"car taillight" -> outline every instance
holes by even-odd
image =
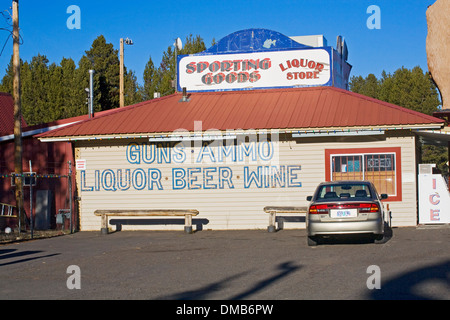
[[[309,210],[309,214],[327,214],[329,209],[359,209],[359,212],[367,213],[372,212],[378,212],[380,209],[378,205],[374,203],[353,203],[349,204],[330,204],[314,205],[310,206]]]
[[[326,204],[322,205],[312,205],[309,209],[309,214],[318,214],[327,213],[328,211],[328,205],[324,205]]]
[[[359,205],[359,211],[362,212],[378,212],[379,210],[379,206],[377,204],[373,203],[362,203],[360,204]]]

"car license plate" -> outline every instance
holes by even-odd
[[[331,210],[330,211],[330,216],[333,218],[348,218],[357,217],[357,209],[333,209]]]

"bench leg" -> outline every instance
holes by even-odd
[[[108,234],[108,219],[107,214],[106,216],[105,214],[101,216],[101,233],[104,234]]]
[[[192,223],[192,215],[185,215],[185,225],[184,229],[185,233],[191,234],[192,232],[193,234]]]
[[[268,232],[275,232],[276,230],[275,225],[276,217],[276,213],[274,212],[270,212],[269,221]]]

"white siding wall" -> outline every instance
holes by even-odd
[[[299,141],[284,141],[274,145],[276,152],[272,162],[260,161],[256,163],[242,162],[208,163],[170,163],[134,164],[127,162],[127,145],[118,145],[118,141],[87,142],[79,143],[76,149],[76,158],[86,160],[85,180],[82,188],[81,171],[77,172],[78,193],[81,197],[80,214],[81,230],[100,230],[100,217],[93,215],[96,209],[196,209],[201,212],[194,220],[194,230],[197,219],[207,219],[207,223],[203,225],[203,229],[243,229],[268,228],[268,215],[262,210],[266,206],[307,206],[306,196],[312,195],[318,183],[325,180],[325,149],[384,147],[402,147],[403,202],[389,202],[393,217],[393,226],[407,226],[416,225],[416,199],[415,150],[413,137],[397,137],[383,141],[361,142],[332,142],[324,140],[309,140],[306,144]],[[165,190],[149,190],[148,185],[142,190],[135,190],[132,186],[127,190],[106,191],[101,186],[99,191],[95,191],[95,170],[101,173],[108,168],[117,175],[117,170],[131,169],[131,171],[141,167],[147,173],[149,168],[158,168],[162,174],[161,184]],[[229,189],[226,182],[223,189],[203,189],[191,190],[187,188],[180,190],[172,190],[172,169],[176,168],[189,168],[228,167],[232,170],[234,189]],[[248,166],[253,171],[259,165],[301,166],[301,171],[292,171],[298,174],[298,179],[293,179],[292,182],[301,182],[302,187],[282,188],[278,187],[256,188],[254,184],[249,188],[244,188],[244,166]],[[146,229],[166,229],[183,230],[183,222],[179,224],[155,225],[123,225],[123,230]],[[293,222],[284,224],[284,228],[305,228],[304,222]],[[212,174],[215,178],[210,182],[217,185],[217,172]],[[200,183],[203,181],[203,175],[197,173]],[[94,191],[82,191],[92,186]],[[135,140],[136,143],[145,143],[145,140]],[[196,156],[200,149],[196,147],[194,155]],[[118,189],[116,180],[114,187]],[[186,153],[191,152],[188,147]],[[208,156],[203,158],[209,160]]]

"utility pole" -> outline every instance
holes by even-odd
[[[122,37],[120,40],[120,108],[124,107],[124,40]]]
[[[25,220],[25,216],[23,213],[23,181],[22,177],[23,173],[22,156],[22,129],[21,125],[22,117],[21,105],[20,88],[20,65],[19,44],[20,40],[19,33],[19,0],[13,0],[12,6],[13,20],[13,67],[14,75],[13,84],[14,106],[14,137],[15,151],[14,156],[15,178],[15,183],[16,187],[15,192],[16,204],[19,215],[19,229],[26,229]]]
[[[124,44],[131,45],[133,45],[133,41],[131,39],[127,38],[124,40],[122,37],[120,40],[120,107],[124,107]]]

